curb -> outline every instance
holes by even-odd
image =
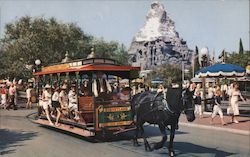
[[[192,127],[204,129],[215,130],[219,131],[223,131],[236,134],[245,135],[249,136],[250,135],[250,131],[241,130],[226,128],[224,128],[212,126],[203,125],[199,124],[193,124],[189,123],[179,122],[179,125],[190,127]]]

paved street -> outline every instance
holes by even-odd
[[[75,156],[73,157],[84,156],[94,157],[103,156],[111,157],[110,156],[128,157],[141,156],[153,156],[158,157],[167,155],[167,151],[166,147],[162,149],[152,152],[145,152],[143,146],[137,147],[133,147],[131,140],[126,140],[110,142],[100,142],[96,143],[90,142],[85,139],[77,138],[77,137],[57,132],[54,130],[42,127],[29,121],[26,117],[27,114],[35,111],[30,110],[6,111],[0,110],[0,150],[1,156],[8,157],[50,157],[48,156],[62,157]],[[250,143],[249,136],[243,135],[233,134],[221,131],[208,130],[190,127],[180,126],[175,139],[175,149],[178,156],[205,156],[209,157],[218,156],[250,156],[249,147]],[[149,141],[152,142],[157,142],[160,138],[158,129],[152,126],[146,127],[146,131],[151,137]]]

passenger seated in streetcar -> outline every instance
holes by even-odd
[[[70,115],[70,117],[72,113],[74,115],[74,119],[77,120],[79,120],[78,110],[77,101],[76,86],[73,84],[71,87],[71,89],[68,94],[69,103],[68,108]]]
[[[119,99],[122,100],[126,101],[130,99],[130,95],[131,89],[130,87],[125,87],[120,91],[122,92],[118,93]]]
[[[79,94],[83,96],[90,96],[91,94],[91,83],[87,80],[86,79],[83,83],[83,84],[80,85],[80,89]]]
[[[45,109],[46,116],[49,122],[49,125],[54,125],[51,120],[50,117],[49,110],[49,106],[50,108],[52,107],[51,104],[51,86],[47,84],[45,87],[45,89],[42,96],[43,106],[44,111]]]
[[[119,93],[119,88],[117,84],[118,83],[114,83],[112,87],[112,93],[116,94]]]
[[[112,105],[116,105],[119,104],[119,99],[120,101],[118,94],[114,93],[112,95],[112,99],[111,103]]]

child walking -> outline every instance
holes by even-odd
[[[202,109],[201,100],[202,102],[201,98],[201,94],[200,91],[198,91],[196,92],[195,105],[195,113],[199,115],[199,118],[202,118],[203,116]]]
[[[222,126],[223,125],[227,124],[224,122],[223,115],[221,108],[222,93],[221,93],[220,89],[217,89],[215,92],[214,100],[214,104],[213,111],[211,118],[211,125],[213,122],[213,120],[217,114],[218,113],[220,117],[221,121]]]

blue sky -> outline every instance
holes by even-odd
[[[135,33],[144,25],[145,18],[153,0],[68,0],[0,0],[0,32],[2,37],[4,33],[4,25],[7,23],[12,22],[24,15],[35,16],[42,16],[46,18],[53,17],[57,18],[60,22],[71,22],[75,23],[82,28],[85,32],[98,37],[102,37],[106,40],[114,40],[129,46]],[[238,51],[239,39],[242,37],[244,49],[249,49],[250,44],[249,39],[250,34],[249,27],[249,17],[250,7],[249,0],[158,0],[163,3],[168,14],[175,22],[176,29],[179,33],[180,37],[187,41],[189,48],[194,49],[196,44],[200,49],[203,47],[208,47],[210,52],[215,51],[217,57],[223,49],[230,51]]]

